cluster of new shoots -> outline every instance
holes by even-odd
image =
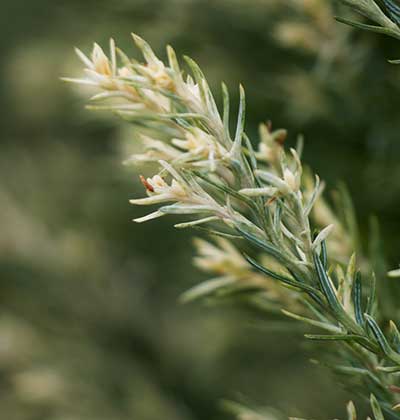
[[[260,125],[258,141],[251,141],[245,133],[245,95],[242,86],[235,125],[232,131],[229,93],[226,86],[222,85],[222,112],[218,107],[206,79],[198,66],[192,59],[184,57],[190,73],[186,77],[172,48],[167,48],[168,63],[160,60],[144,40],[134,34],[134,40],[144,57],[144,63],[131,59],[111,42],[109,57],[96,43],[90,57],[76,50],[85,67],[85,78],[66,80],[92,86],[96,92],[91,99],[91,108],[111,111],[132,124],[142,141],[143,151],[126,160],[136,166],[150,162],[158,165],[158,170],[149,178],[140,177],[144,188],[144,197],[131,199],[131,204],[157,207],[134,221],[143,222],[170,214],[186,217],[176,228],[192,228],[217,235],[216,241],[196,240],[198,254],[194,264],[211,275],[212,279],[184,293],[183,301],[204,297],[222,297],[243,291],[252,299],[265,307],[306,323],[314,334],[306,334],[309,340],[337,343],[328,361],[322,361],[335,372],[342,375],[354,391],[368,397],[371,393],[376,418],[381,418],[379,405],[394,416],[400,402],[395,373],[400,371],[400,335],[394,322],[383,326],[379,324],[379,310],[375,296],[375,278],[368,269],[359,270],[352,248],[351,229],[340,221],[322,198],[323,185],[318,176],[303,168],[301,138],[295,148],[285,149],[286,130],[273,130],[271,123]],[[355,1],[344,1],[394,33],[398,28],[371,0]],[[349,405],[349,418],[355,419],[354,409]],[[315,328],[323,332],[316,335]]]

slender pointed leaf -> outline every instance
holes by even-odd
[[[396,361],[400,361],[400,355],[396,355],[396,354],[390,346],[387,340],[382,331],[375,320],[369,315],[368,314],[364,314],[364,316],[370,329],[383,353],[387,355],[388,357],[392,359],[396,359]]]
[[[244,256],[249,263],[255,268],[263,273],[268,276],[278,280],[285,284],[291,286],[309,293],[317,294],[320,292],[313,288],[303,283],[299,283],[293,280],[272,271],[261,265],[253,259],[245,254]]]
[[[224,129],[227,136],[230,140],[230,129],[229,125],[230,109],[230,103],[229,92],[227,87],[225,83],[222,83],[222,87],[223,105],[223,119]]]
[[[341,23],[360,29],[374,32],[382,34],[393,37],[399,39],[400,37],[399,33],[398,33],[392,29],[374,25],[364,24],[360,22],[357,22],[353,21],[343,18],[339,17],[335,17],[336,20]]]
[[[371,406],[375,419],[376,420],[385,420],[383,415],[382,410],[376,398],[373,394],[371,394],[370,399]]]
[[[339,333],[340,329],[337,327],[333,325],[324,322],[318,321],[299,315],[293,313],[283,309],[282,312],[283,313],[287,316],[294,319],[308,324],[319,328],[324,329],[333,333]]]
[[[221,278],[212,279],[195,286],[182,294],[180,299],[182,303],[187,303],[194,300],[208,296],[215,292],[219,289],[224,287],[233,285],[237,280],[230,277],[223,277]]]
[[[237,224],[236,223],[235,227],[238,232],[247,240],[251,243],[264,251],[275,258],[279,261],[284,262],[286,262],[286,260],[281,253],[279,249],[274,246],[274,245],[263,240],[248,232],[243,229]]]
[[[358,271],[356,274],[352,290],[352,296],[354,308],[355,316],[356,320],[359,325],[364,325],[364,321],[362,308],[362,304],[361,300],[362,294],[361,273]]]
[[[236,130],[233,147],[232,148],[232,157],[238,160],[240,154],[241,148],[244,129],[245,119],[245,93],[241,84],[240,86],[240,97],[238,117]]]

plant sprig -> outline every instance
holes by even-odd
[[[90,58],[78,50],[78,54],[85,65],[86,78],[66,80],[93,86],[96,92],[92,100],[103,103],[98,109],[111,111],[131,123],[143,141],[144,153],[132,156],[129,161],[136,164],[150,162],[159,164],[159,171],[149,178],[140,177],[147,197],[131,199],[131,203],[138,205],[158,205],[156,211],[134,220],[140,223],[170,214],[179,214],[191,219],[176,227],[204,229],[223,237],[216,245],[202,241],[198,246],[201,256],[195,259],[200,268],[217,276],[184,294],[183,301],[204,297],[223,298],[234,295],[265,302],[265,307],[282,310],[285,315],[328,333],[321,334],[307,333],[306,339],[330,344],[329,361],[325,363],[334,372],[340,375],[349,388],[365,397],[374,394],[373,405],[375,417],[380,420],[379,404],[395,418],[400,418],[391,408],[399,405],[396,393],[390,392],[396,381],[395,372],[400,370],[400,336],[393,320],[388,334],[379,322],[379,305],[376,298],[374,275],[368,272],[364,275],[357,269],[356,258],[344,251],[329,252],[331,235],[339,231],[339,241],[349,243],[348,239],[357,235],[353,216],[349,228],[332,215],[334,223],[321,226],[314,235],[316,215],[326,204],[321,196],[322,189],[318,176],[310,176],[315,182],[307,182],[301,159],[301,144],[295,149],[285,150],[286,131],[272,129],[270,124],[260,125],[260,141],[255,149],[245,132],[245,90],[241,87],[235,135],[231,136],[229,125],[231,109],[227,87],[222,86],[223,112],[219,111],[204,74],[193,60],[185,58],[191,73],[185,76],[171,47],[167,47],[168,63],[163,63],[144,40],[133,34],[134,41],[144,56],[144,64],[129,59],[110,41],[110,59],[96,43]],[[347,4],[397,35],[397,26],[370,0],[346,1]],[[252,255],[244,256],[234,243],[237,238],[250,249]]]

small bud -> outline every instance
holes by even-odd
[[[284,171],[283,179],[294,193],[298,191],[300,187],[300,183],[298,177],[297,178],[290,169],[286,168]]]
[[[102,49],[98,44],[94,44],[94,46],[92,54],[92,59],[95,69],[96,72],[105,76],[111,76],[112,73],[109,60]]]
[[[146,190],[151,191],[149,192],[154,192],[154,189],[152,185],[147,181],[143,175],[139,175],[141,183],[145,186]]]
[[[283,129],[279,129],[272,134],[275,141],[277,143],[282,146],[284,143],[288,135],[287,130]]]

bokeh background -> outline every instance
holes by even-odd
[[[388,261],[394,268],[400,260],[398,241],[400,193],[399,137],[400,69],[387,63],[386,58],[400,58],[399,43],[338,25],[333,19],[335,13],[349,13],[326,0],[70,0],[1,0],[0,29],[0,115],[1,135],[0,176],[0,417],[9,420],[183,420],[231,418],[220,408],[220,399],[231,399],[255,406],[272,406],[289,415],[322,418],[343,417],[348,395],[339,388],[328,372],[307,362],[313,353],[301,344],[301,333],[276,329],[276,322],[245,307],[192,305],[182,306],[176,301],[183,290],[207,277],[191,267],[192,247],[190,233],[173,231],[172,220],[163,219],[139,226],[130,221],[142,212],[128,204],[128,199],[142,192],[134,169],[121,165],[133,136],[130,127],[105,115],[84,110],[85,98],[76,87],[60,82],[59,76],[79,76],[81,67],[71,48],[76,45],[88,52],[95,40],[106,46],[110,35],[126,50],[135,54],[129,35],[132,30],[147,39],[163,58],[165,44],[172,43],[179,55],[188,54],[197,60],[217,92],[222,79],[228,84],[235,102],[239,82],[245,84],[248,100],[247,132],[255,137],[258,122],[271,119],[276,127],[288,127],[292,144],[299,133],[305,135],[305,160],[328,182],[328,190],[343,180],[352,194],[359,217],[364,246],[368,247],[368,223],[371,213],[380,219]]]

